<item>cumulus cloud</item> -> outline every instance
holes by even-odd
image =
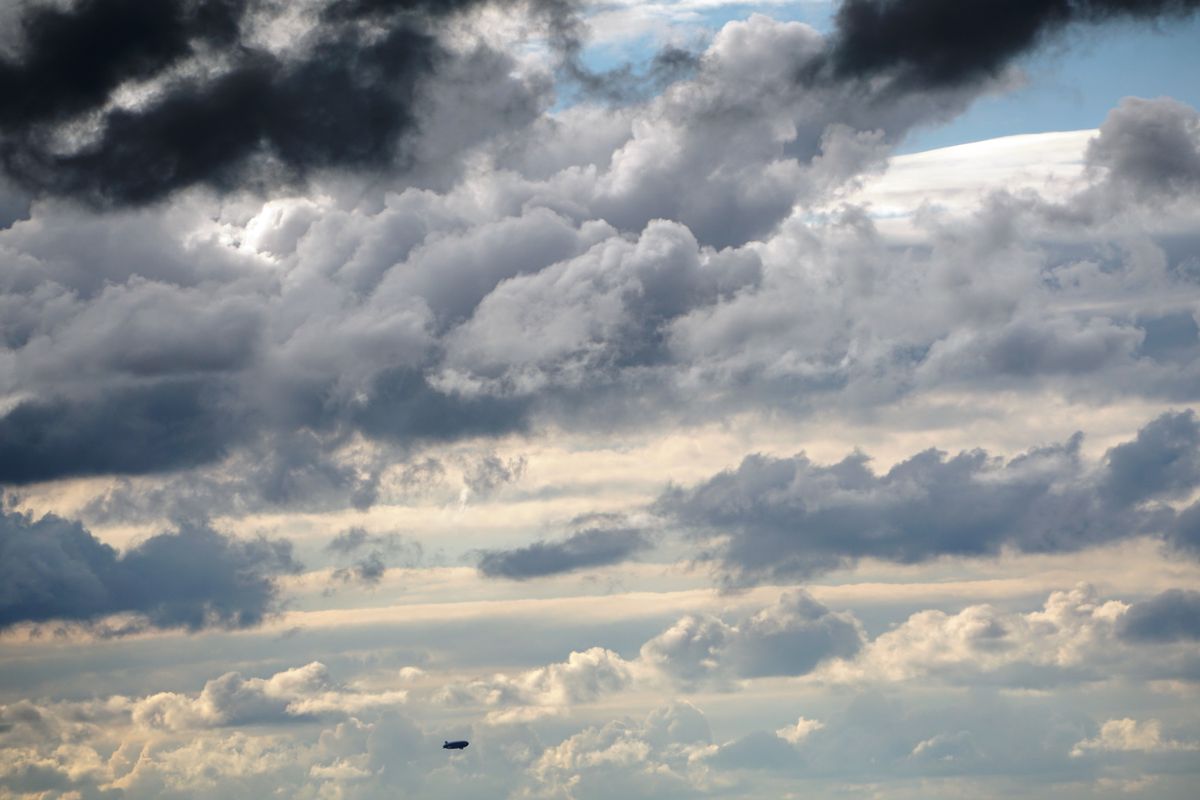
[[[565,427],[649,426],[668,418],[701,420],[749,409],[808,413],[833,397],[850,410],[952,385],[961,389],[1046,387],[1191,400],[1200,390],[1191,355],[1200,343],[1171,335],[1159,322],[1189,318],[1186,272],[1170,257],[1112,256],[1129,238],[1041,206],[998,200],[970,220],[928,223],[929,246],[898,253],[862,209],[834,210],[844,188],[882,164],[890,147],[913,126],[957,112],[980,88],[955,88],[868,103],[848,86],[798,84],[797,69],[829,46],[811,27],[754,16],[719,30],[693,72],[657,96],[608,113],[583,105],[537,118],[527,136],[509,137],[457,115],[487,105],[471,91],[501,99],[479,114],[525,125],[524,89],[480,90],[513,74],[496,56],[468,47],[423,77],[416,148],[447,169],[414,185],[321,173],[306,195],[260,200],[189,195],[162,207],[95,214],[52,201],[39,202],[29,218],[0,232],[6,267],[1,301],[0,482],[19,484],[91,475],[147,476],[203,506],[205,486],[243,511],[271,505],[368,507],[395,489],[396,465],[439,443]],[[1156,101],[1115,111],[1088,159],[1099,182],[1182,171],[1142,166],[1162,129],[1185,165],[1188,114]],[[277,42],[303,28],[276,58],[296,67],[327,39],[422,25],[443,7],[419,3],[400,16],[361,9],[332,17],[302,13],[291,22],[253,11],[235,33]],[[451,30],[473,42],[475,6],[459,3]],[[119,491],[106,514],[158,504]],[[161,98],[151,90],[144,103],[111,114],[152,113]],[[464,475],[482,491],[501,475],[492,469]],[[475,148],[461,171],[440,148]],[[1085,239],[1067,254],[1055,244],[1067,228]],[[454,138],[477,127],[488,140],[475,147]],[[188,34],[180,45],[194,61],[200,40]],[[921,318],[895,312],[919,302]],[[180,469],[199,478],[173,482]]]
[[[773,676],[802,675],[810,672],[820,664],[835,659],[850,659],[862,648],[864,635],[858,621],[848,613],[831,611],[801,589],[782,594],[776,603],[732,624],[714,616],[688,615],[641,646],[640,660],[683,687],[693,689],[708,685],[721,685],[730,680]]]
[[[784,593],[775,603],[730,623],[713,615],[687,615],[642,645],[636,658],[628,659],[601,646],[571,653],[566,660],[515,674],[500,673],[451,685],[433,695],[437,702],[454,706],[473,705],[487,710],[487,720],[497,723],[533,720],[548,715],[569,715],[575,706],[601,702],[613,694],[642,690],[661,691],[665,688],[694,692],[700,690],[732,690],[735,682],[767,677],[805,675],[834,660],[853,658],[864,645],[863,628],[853,614],[831,611],[800,590]],[[805,721],[801,719],[791,737],[802,738]]]
[[[1003,460],[979,450],[949,456],[933,449],[910,457],[880,475],[871,470],[866,456],[858,452],[833,465],[822,466],[802,454],[789,458],[748,455],[736,469],[725,471],[693,487],[671,487],[656,501],[658,511],[697,539],[712,542],[710,554],[725,581],[735,583],[803,577],[869,557],[913,564],[946,555],[971,556],[994,554],[1007,547],[1029,552],[1059,552],[1075,550],[1123,537],[1168,531],[1176,513],[1163,502],[1193,489],[1200,481],[1195,465],[1200,428],[1193,412],[1167,413],[1143,427],[1135,440],[1111,448],[1099,465],[1086,465],[1079,455],[1080,437]]]
[[[566,661],[547,665],[512,676],[500,673],[489,677],[452,685],[438,693],[436,699],[451,705],[476,704],[490,709],[487,719],[496,723],[526,720],[549,714],[562,713],[575,704],[592,702],[607,694],[629,688],[633,683],[637,665],[622,658],[619,654],[600,646],[581,652],[572,652]]]
[[[1145,601],[1133,604],[1122,618],[1118,630],[1120,637],[1133,642],[1171,642],[1187,640],[1200,640],[1200,592],[1192,590],[1171,589]]]
[[[833,663],[828,671],[839,679],[897,681],[936,679],[963,685],[983,683],[1030,687],[1108,680],[1118,677],[1134,680],[1154,679],[1197,680],[1197,649],[1184,637],[1154,629],[1156,607],[1168,604],[1176,592],[1167,592],[1168,603],[1157,600],[1131,606],[1117,599],[1103,599],[1091,585],[1082,584],[1071,590],[1052,592],[1041,609],[1025,613],[1004,611],[989,605],[971,605],[954,614],[935,610],[921,611],[871,641],[853,664]],[[1159,624],[1171,625],[1169,618]]]
[[[1194,108],[1170,98],[1146,99],[1127,96],[1107,116],[1099,130],[1099,135],[1088,144],[1085,161],[1090,169],[1100,172],[1113,191],[1142,201],[1157,200],[1195,191],[1200,185],[1200,116]]]
[[[0,512],[0,550],[3,554],[4,590],[0,597],[0,626],[7,627],[20,623],[75,622],[98,625],[112,633],[131,632],[145,626],[198,630],[209,627],[236,628],[255,626],[279,607],[277,576],[300,571],[289,541],[261,538],[245,540],[226,536],[204,525],[184,524],[175,531],[154,535],[121,554],[92,535],[80,524],[49,514],[38,519],[12,510]],[[104,627],[104,617],[123,613],[136,614],[136,622],[111,628]]]
[[[1171,751],[1200,749],[1200,743],[1165,740],[1162,735],[1161,722],[1155,719],[1149,719],[1142,722],[1129,718],[1108,720],[1101,727],[1097,737],[1080,741],[1071,752],[1071,756],[1080,756],[1089,751],[1114,752],[1143,751]]]
[[[651,712],[643,721],[621,720],[583,730],[556,746],[548,747],[530,767],[528,781],[534,796],[561,796],[568,791],[575,798],[632,797],[685,797],[698,795],[707,782],[705,771],[695,757],[712,741],[708,723],[702,711],[687,703],[678,702]]]
[[[133,702],[130,714],[134,725],[152,729],[177,730],[310,721],[324,715],[351,715],[369,708],[400,704],[407,700],[407,692],[403,690],[372,692],[355,691],[337,684],[323,663],[313,662],[304,666],[279,672],[268,678],[246,678],[236,672],[230,672],[207,682],[199,695],[193,696],[171,692],[154,694]]]

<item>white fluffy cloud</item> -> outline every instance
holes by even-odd
[[[971,605],[953,614],[935,610],[920,611],[872,640],[853,663],[834,662],[827,671],[838,680],[896,681],[937,680],[966,685],[982,683],[1043,688],[1062,683],[1156,679],[1196,680],[1195,666],[1200,653],[1191,641],[1145,645],[1122,634],[1131,605],[1116,599],[1103,599],[1094,587],[1082,583],[1073,589],[1051,593],[1041,609],[1026,613],[1006,611],[987,605]]]
[[[1072,751],[1071,756],[1080,756],[1089,751],[1112,752],[1142,752],[1196,750],[1200,749],[1200,743],[1163,739],[1160,720],[1149,719],[1142,722],[1129,718],[1107,720],[1101,727],[1097,737],[1080,741]]]

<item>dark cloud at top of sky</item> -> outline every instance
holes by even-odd
[[[835,76],[844,78],[890,75],[898,88],[909,90],[937,89],[991,78],[1016,57],[1042,43],[1048,37],[1073,24],[1094,24],[1123,19],[1149,19],[1184,16],[1200,8],[1198,0],[978,0],[969,3],[958,0],[844,0],[835,16],[836,30],[828,57]]]
[[[1118,634],[1123,639],[1142,642],[1161,643],[1183,640],[1200,640],[1200,591],[1173,589],[1164,592],[1146,601],[1133,604],[1121,618],[1118,627]]]
[[[149,78],[194,52],[197,47],[227,45],[235,41],[246,0],[210,1],[162,0],[149,4],[135,0],[84,0],[65,8],[60,5],[32,5],[20,21],[20,61],[0,60],[0,128],[23,129],[43,121],[58,121],[103,105],[115,88],[125,81]]]
[[[869,469],[866,457],[858,453],[828,467],[815,464],[802,454],[789,459],[749,455],[736,470],[723,472],[694,487],[671,487],[657,500],[658,511],[698,538],[716,542],[708,556],[716,562],[725,582],[736,585],[775,579],[804,577],[870,557],[915,564],[942,556],[981,556],[1009,548],[1027,552],[1068,552],[1125,536],[1168,532],[1176,513],[1161,501],[1200,485],[1200,471],[1188,466],[1196,461],[1200,428],[1193,413],[1165,414],[1142,429],[1137,439],[1111,449],[1101,467],[1089,471],[1080,459],[1078,435],[1066,444],[1038,449],[1004,462],[977,450],[952,456],[933,450],[919,453],[879,475]]]
[[[77,523],[49,514],[38,519],[16,512],[0,510],[0,571],[4,572],[0,597],[0,629],[20,623],[73,622],[96,624],[109,614],[134,613],[139,621],[116,632],[134,631],[145,625],[161,628],[182,628],[193,631],[209,627],[238,628],[256,625],[278,608],[276,576],[300,571],[289,541],[261,539],[240,540],[222,534],[203,524],[181,525],[177,531],[154,535],[120,555]]]
[[[578,532],[559,542],[540,541],[530,545],[510,550],[484,551],[477,565],[484,576],[521,580],[548,576],[619,563],[650,547],[653,543],[647,533],[640,529],[626,528],[589,528]]]
[[[191,184],[206,184],[221,188],[295,181],[324,168],[384,168],[405,162],[400,139],[418,125],[414,110],[418,88],[448,56],[433,36],[432,19],[480,5],[483,0],[333,3],[298,56],[283,56],[254,45],[242,36],[243,19],[257,10],[250,0],[165,0],[147,5],[129,0],[88,0],[68,8],[36,6],[21,18],[19,56],[0,61],[0,155],[7,173],[35,192],[73,196],[98,206],[150,203]],[[113,105],[115,91],[130,81],[158,83],[147,99],[133,106]],[[71,122],[88,114],[98,120],[92,133],[74,146],[67,146],[57,123]],[[208,78],[192,63],[204,57],[215,63]],[[370,31],[355,24],[370,16]]]

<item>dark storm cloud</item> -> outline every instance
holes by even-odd
[[[301,180],[315,170],[330,168],[382,168],[406,161],[401,138],[418,126],[414,106],[419,86],[449,58],[434,37],[431,20],[481,4],[481,0],[450,2],[337,2],[325,9],[322,21],[298,57],[273,54],[242,38],[240,25],[257,5],[246,0],[166,0],[148,5],[130,0],[89,0],[69,8],[35,7],[20,19],[19,55],[0,61],[0,155],[7,173],[33,191],[76,197],[98,206],[147,204],[196,183],[228,189],[246,183],[264,185]],[[115,91],[130,81],[152,82],[157,90],[135,107],[111,106]],[[92,134],[75,147],[65,147],[58,125],[88,116],[95,118]],[[195,63],[206,58],[215,64],[206,78]],[[369,17],[369,31],[356,24]]]
[[[484,551],[478,563],[479,570],[486,576],[521,580],[558,574],[619,563],[650,547],[653,543],[644,531],[632,528],[590,528],[578,532],[560,542],[541,541],[525,547],[501,551]]]
[[[220,459],[237,436],[245,432],[234,411],[222,405],[224,387],[209,381],[183,379],[115,390],[98,399],[25,400],[0,419],[0,483],[21,484],[63,477],[105,474],[142,474],[186,468]]]
[[[1200,640],[1200,591],[1173,589],[1164,592],[1146,601],[1133,604],[1121,619],[1118,626],[1118,634],[1123,639],[1142,642],[1173,642],[1181,640]]]
[[[34,5],[19,19],[19,60],[0,60],[0,128],[22,129],[44,121],[58,121],[103,105],[114,89],[127,80],[150,78],[203,46],[229,45],[236,38],[239,23],[247,4],[244,0],[162,0],[150,4],[135,0],[83,0],[68,7]]]
[[[208,627],[237,628],[256,625],[277,608],[276,575],[297,572],[301,567],[292,557],[291,542],[265,539],[236,540],[203,525],[182,525],[177,531],[155,535],[120,555],[77,523],[50,514],[37,519],[16,512],[0,511],[0,571],[4,572],[0,597],[0,629],[24,622],[40,623],[54,621],[97,623],[108,614],[134,612],[152,627],[198,630]]]
[[[943,88],[982,80],[996,75],[1008,62],[1073,24],[1096,24],[1124,19],[1179,18],[1200,8],[1198,0],[978,0],[969,3],[958,0],[843,0],[835,19],[836,30],[828,57],[836,78],[891,76],[899,88],[914,90]]]
[[[1165,414],[1142,429],[1136,440],[1112,448],[1099,468],[1088,471],[1079,456],[1080,436],[1062,445],[1038,449],[1004,462],[979,450],[950,455],[931,449],[899,463],[882,475],[874,473],[861,453],[829,466],[815,464],[802,454],[789,459],[750,455],[738,467],[691,488],[672,487],[659,498],[658,511],[702,539],[717,542],[707,555],[717,562],[725,581],[735,584],[802,577],[871,557],[913,564],[948,555],[973,556],[994,554],[1007,547],[1026,552],[1067,552],[1122,537],[1152,532],[1167,533],[1175,513],[1161,501],[1200,484],[1200,471],[1195,470],[1200,428],[1193,413]]]

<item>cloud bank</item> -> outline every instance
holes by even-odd
[[[207,627],[236,628],[255,626],[280,607],[276,577],[300,571],[289,541],[268,539],[240,540],[222,534],[205,525],[185,524],[175,531],[154,535],[122,554],[100,541],[80,525],[49,514],[36,519],[12,510],[0,512],[0,552],[3,564],[5,590],[0,597],[0,628],[26,623],[73,622],[98,625],[97,631],[113,634],[130,633],[146,627],[181,628],[195,632]],[[134,614],[131,622],[106,627],[102,619],[115,614]]]

